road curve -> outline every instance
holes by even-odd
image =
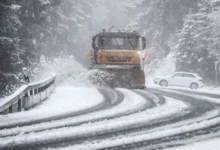
[[[220,96],[214,94],[212,95],[204,93],[187,93],[184,91],[165,89],[156,89],[151,88],[144,90],[112,89],[99,89],[100,93],[105,97],[105,102],[97,106],[65,116],[52,118],[48,120],[39,120],[38,122],[24,123],[19,124],[19,127],[14,127],[18,125],[2,126],[0,132],[0,149],[32,149],[30,150],[39,149],[142,149],[161,149],[187,143],[187,141],[194,139],[201,139],[205,135],[212,137],[213,132],[220,133],[220,106],[213,102],[213,99],[218,99]],[[198,97],[202,95],[202,99]]]

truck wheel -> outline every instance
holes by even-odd
[[[160,86],[165,87],[169,86],[168,85],[168,82],[166,80],[162,80],[161,82],[160,80]]]

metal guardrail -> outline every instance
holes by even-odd
[[[51,94],[55,87],[55,85],[56,75],[52,75],[46,79],[38,82],[27,84],[29,85],[25,85],[20,88],[14,93],[8,97],[0,101],[0,115],[2,114],[6,114],[10,113],[19,112],[26,110],[27,110],[43,101],[47,98],[48,98],[50,94]]]

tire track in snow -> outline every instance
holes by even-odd
[[[133,120],[135,121],[130,121],[126,119],[123,121],[127,122],[127,120],[129,124],[126,123],[126,124],[121,123],[121,118],[118,122],[118,126],[117,124],[115,125],[114,123],[111,125],[107,123],[108,124],[102,124],[107,127],[106,128],[105,130],[101,129],[103,130],[98,129],[97,131],[92,131],[92,127],[91,130],[87,130],[86,134],[82,134],[78,136],[76,136],[76,133],[74,134],[70,137],[68,137],[57,139],[57,141],[52,141],[51,144],[42,143],[40,144],[45,144],[43,147],[44,148],[52,147],[56,147],[59,145],[64,145],[66,146],[70,144],[75,144],[76,141],[79,142],[79,140],[84,140],[96,136],[102,137],[105,136],[105,137],[110,135],[113,133],[115,134],[116,132],[125,133],[125,132],[130,130],[134,131],[138,129],[135,128],[138,128],[142,126],[146,123],[146,121],[142,119],[147,119],[143,116],[141,117],[144,117],[138,120],[140,121]],[[36,144],[35,147],[37,149],[42,148],[42,145],[39,148]],[[26,148],[28,149],[28,147],[22,147],[23,149]],[[127,116],[128,119],[131,116]],[[155,118],[153,116],[151,120]],[[112,128],[111,128],[112,125],[114,127]],[[110,127],[109,129],[107,130],[108,127]],[[169,116],[169,112],[167,115]],[[110,120],[110,122],[114,122],[112,121]],[[135,115],[138,116],[139,114]],[[60,144],[55,144],[58,143]],[[100,123],[102,123],[101,121]],[[88,128],[87,126],[86,128]],[[149,121],[148,122],[149,124]],[[69,141],[71,142],[68,142]],[[60,143],[61,142],[63,143]]]
[[[159,132],[157,133],[157,137],[153,138],[153,139],[148,136],[148,138],[144,137],[144,136],[138,139],[137,135],[135,140],[134,139],[132,143],[120,141],[123,144],[115,144],[115,147],[111,142],[111,146],[102,146],[104,147],[99,146],[89,145],[92,150],[95,146],[95,149],[148,149],[163,149],[166,147],[171,147],[176,145],[174,144],[173,146],[172,142],[178,140],[183,140],[183,142],[176,142],[179,144],[184,144],[184,140],[188,139],[189,138],[193,138],[196,136],[204,136],[204,134],[210,134],[214,132],[220,132],[220,122],[219,107],[218,107],[214,104],[209,102],[205,102],[189,96],[174,93],[165,91],[159,90],[158,91],[154,89],[153,91],[155,90],[156,93],[160,93],[167,96],[177,97],[181,97],[185,99],[188,103],[190,98],[192,104],[200,106],[200,114],[204,113],[208,111],[217,110],[217,114],[213,115],[211,115],[207,118],[205,120],[201,119],[200,121],[198,120],[189,124],[184,124],[181,126],[174,128],[175,132],[174,132],[170,135],[171,134],[164,135],[164,133],[163,132]],[[198,114],[194,114],[196,115],[191,118],[193,119],[198,117]],[[157,130],[151,133],[153,137],[154,132],[157,132]],[[188,125],[189,129],[183,127]],[[161,129],[161,131],[169,130],[167,129]],[[173,127],[169,128],[171,132]],[[142,136],[141,132],[140,134],[136,133],[140,136]],[[124,139],[124,141],[129,141],[128,139]],[[191,129],[192,125],[195,129]],[[163,135],[162,136],[158,135],[159,134]],[[142,147],[143,148],[138,148],[138,147]],[[169,123],[167,126],[169,127]],[[165,142],[166,146],[164,144]],[[209,108],[211,109],[206,109]]]
[[[66,120],[69,120],[73,118],[75,118],[79,116],[91,114],[91,113],[114,107],[115,106],[116,106],[122,102],[124,97],[123,94],[118,91],[109,89],[99,89],[100,93],[105,97],[105,103],[103,103],[97,106],[91,108],[76,112],[75,114],[61,119],[51,120],[48,122],[43,122],[21,126],[17,126],[16,128],[7,128],[0,130],[0,138],[4,138],[10,136],[12,136],[23,133],[21,134],[32,132],[38,132],[51,129],[58,129],[58,128],[74,126],[80,125],[87,122],[91,122],[95,121],[95,119],[93,120],[81,121],[70,124],[65,123],[65,119]],[[54,123],[57,122],[60,124],[58,124],[55,126],[49,126]],[[62,122],[63,121],[64,123],[59,123]]]
[[[216,121],[216,122],[213,124],[218,123],[218,119],[219,111],[215,112],[212,113],[212,110],[217,108],[212,103],[206,102],[208,103],[205,102],[199,105],[197,104],[201,102],[193,98],[189,99],[189,97],[185,97],[182,95],[172,95],[171,93],[171,96],[176,98],[177,97],[183,101],[188,103],[190,102],[191,103],[197,108],[198,105],[198,109],[194,109],[197,111],[194,111],[194,116],[189,116],[183,119],[187,123],[181,126],[181,117],[179,118],[180,120],[176,120],[177,125],[175,125],[168,130],[172,130],[175,126],[176,132],[180,131],[178,129],[179,127],[181,131],[181,127],[186,125],[193,126],[193,123],[198,122],[200,122],[205,119],[205,120],[209,121],[209,119]],[[136,139],[137,141],[136,142],[134,141],[130,143],[132,144],[126,144],[127,141],[126,138],[120,142],[123,143],[119,146],[112,146],[114,145],[112,141],[112,144],[111,141],[107,141],[109,142],[111,146],[107,147],[109,146],[98,147],[100,146],[94,147],[89,147],[89,144],[87,144],[87,149],[133,149],[139,147],[157,144],[157,143],[164,142],[166,141],[162,141],[158,142],[160,138],[160,134],[158,134],[158,136],[159,138],[152,139],[154,140],[149,140],[138,142],[138,138]],[[71,147],[70,145],[70,148],[79,148],[86,149],[86,147]],[[142,135],[143,133],[139,132],[141,133],[136,133],[137,135],[137,137]],[[160,139],[164,140],[165,139],[169,141],[169,138],[164,137]],[[165,94],[163,92],[159,92],[160,93],[161,94],[168,96],[167,93]],[[205,125],[204,124],[201,128],[203,129],[207,126]],[[191,131],[189,129],[189,132],[185,133],[183,131],[183,134],[187,134]],[[212,124],[210,121],[209,127],[213,125]],[[203,111],[198,112],[199,109],[202,109]],[[191,118],[191,122],[187,122]],[[130,136],[125,134],[125,136],[129,137]],[[105,140],[102,136],[101,138],[105,141]],[[164,129],[161,129],[161,131],[164,131]],[[94,141],[94,139],[92,143],[96,143]],[[206,114],[209,112],[210,112],[210,114]],[[169,124],[166,125],[169,127]],[[147,149],[149,148],[151,147],[147,147]],[[157,130],[153,131],[156,132]],[[142,149],[146,149],[146,146],[145,148]],[[157,90],[156,93],[158,93]],[[197,119],[197,120],[195,119],[196,117]],[[197,125],[196,123],[195,127]],[[150,129],[145,129],[148,130]],[[154,133],[149,133],[152,134]],[[108,139],[107,137],[106,140]],[[84,144],[83,142],[82,145]]]
[[[210,102],[198,100],[198,99],[190,96],[178,94],[178,93],[167,91],[151,89],[147,89],[147,91],[137,90],[133,92],[145,99],[146,103],[144,107],[139,107],[125,113],[122,112],[120,115],[116,113],[112,118],[104,118],[100,120],[79,126],[73,127],[71,126],[65,129],[73,133],[68,136],[57,136],[52,139],[44,143],[39,137],[31,137],[37,135],[32,133],[28,134],[35,142],[23,144],[21,143],[16,145],[16,140],[14,140],[11,146],[0,147],[6,149],[37,149],[44,148],[46,149],[50,147],[55,148],[64,148],[69,146],[70,149],[81,148],[86,149],[132,149],[142,147],[149,149],[162,148],[161,144],[166,143],[169,147],[169,143],[176,139],[186,139],[201,135],[208,134],[212,131],[219,131],[218,124],[220,123],[219,112],[219,107]],[[167,101],[165,100],[167,97],[171,97],[177,101],[185,103],[189,108],[174,114],[168,114],[165,116],[160,116],[165,109],[161,109],[157,117],[151,119],[142,117],[145,112],[147,117],[149,117],[146,112],[160,108],[167,105]],[[188,130],[183,127],[186,126],[196,126],[198,123],[198,128],[195,130]],[[84,134],[80,134],[79,132],[73,132],[74,128],[85,129]],[[50,134],[58,130],[44,131],[43,129],[42,134],[48,134],[55,135],[57,134]],[[116,101],[114,106],[111,107],[113,109],[123,102]],[[165,130],[169,130],[173,133],[166,136]],[[104,125],[104,128],[94,127],[97,125]],[[123,139],[123,135],[125,137],[124,142],[119,139]],[[105,110],[109,111],[111,109],[107,107]],[[155,133],[158,137],[153,137]],[[109,99],[112,95],[108,95]],[[81,146],[85,144],[85,147]],[[180,132],[183,128],[184,130]],[[168,107],[167,111],[169,111]]]
[[[195,90],[191,90],[190,88],[190,90],[186,89],[175,88],[171,88],[168,87],[163,89],[166,89],[178,91],[185,93],[195,94],[198,95],[202,96],[206,96],[210,98],[216,98],[220,99],[220,94],[214,93],[208,93],[204,91],[205,92]]]
[[[114,116],[113,117],[113,118],[118,117],[120,117],[118,116],[119,114],[117,112],[121,112],[121,115],[120,116],[122,115],[122,116],[131,114],[142,111],[146,110],[149,106],[147,105],[146,101],[149,101],[147,100],[142,98],[142,101],[141,99],[139,100],[134,101],[133,99],[130,99],[126,98],[129,99],[125,101],[128,101],[123,104],[123,105],[118,108],[119,110],[117,110]],[[119,89],[119,91],[121,91],[122,93],[122,91],[126,93],[126,92],[129,93],[128,90]],[[127,111],[123,112],[123,111],[124,110],[120,111],[121,108],[122,110],[122,108]],[[11,149],[14,146],[12,145],[11,145],[12,147],[9,148]],[[125,107],[127,106],[128,108]],[[32,132],[31,134],[33,134]],[[16,148],[18,148],[17,146]]]
[[[27,126],[35,124],[43,123],[44,122],[48,122],[52,121],[59,120],[66,118],[78,116],[83,114],[87,114],[92,112],[100,110],[105,109],[108,107],[111,107],[113,105],[117,105],[117,103],[120,103],[121,99],[124,99],[119,96],[119,94],[111,94],[117,92],[110,89],[106,90],[102,89],[97,89],[105,98],[105,100],[103,102],[96,105],[92,107],[78,111],[76,111],[68,113],[61,115],[56,116],[43,119],[35,120],[36,121],[25,122],[27,121],[22,122],[5,124],[0,124],[0,130],[4,129],[8,129],[18,127]],[[112,97],[113,98],[109,98],[109,96],[107,95],[111,95]],[[120,97],[118,97],[114,96],[116,95]],[[25,112],[28,113],[28,111]],[[107,92],[108,94],[106,94]]]

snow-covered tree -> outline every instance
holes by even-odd
[[[171,52],[175,52],[176,62],[176,69],[180,71],[188,71],[195,72],[199,74],[204,77],[205,81],[213,81],[215,74],[215,62],[219,60],[220,56],[220,46],[219,42],[220,32],[219,33],[220,22],[219,18],[220,2],[219,0],[212,0],[214,1],[206,0],[144,0],[137,6],[136,13],[138,16],[135,23],[132,25],[137,27],[139,31],[143,33],[147,39],[147,48],[150,58],[152,62],[156,59],[165,57]]]
[[[21,58],[20,57],[20,53],[22,52],[19,48],[19,42],[18,31],[21,27],[21,23],[18,17],[20,6],[13,3],[13,1],[0,1],[0,24],[1,28],[0,33],[0,96],[6,91],[10,91],[13,87],[13,86],[16,82],[16,74],[23,64],[23,62]]]
[[[135,26],[139,29],[139,31],[143,33],[147,40],[147,49],[153,54],[153,58],[158,57],[164,57],[168,55],[172,48],[175,44],[177,39],[176,33],[182,28],[183,24],[183,19],[186,14],[191,10],[191,11],[196,8],[196,6],[197,0],[143,0],[137,7],[136,12],[138,15]]]
[[[213,22],[213,16],[220,8],[220,4],[216,2],[207,1],[205,0],[201,0],[198,4],[199,8],[197,12],[193,12],[187,15],[184,21],[184,25],[179,37],[180,37],[177,47],[177,69],[183,71],[189,71],[199,73],[206,81],[210,81],[215,79],[215,61],[219,60],[219,38],[220,34],[218,25],[215,26]]]

